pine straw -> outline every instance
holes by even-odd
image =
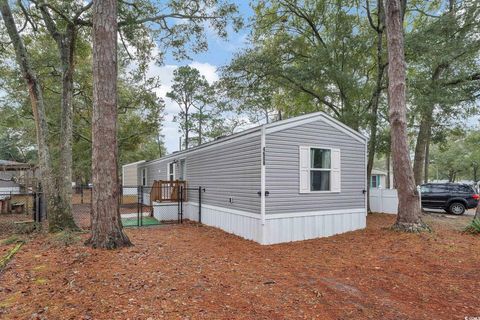
[[[321,239],[270,246],[262,246],[210,227],[188,224],[158,228],[128,229],[128,234],[135,246],[117,251],[94,250],[75,243],[68,247],[49,245],[49,237],[41,237],[27,243],[9,264],[0,277],[0,319],[29,319],[32,315],[50,319],[294,319],[462,319],[467,316],[480,316],[479,295],[480,238],[452,228],[443,220],[429,217],[427,222],[433,229],[432,233],[399,233],[388,229],[395,222],[395,216],[374,214],[369,216],[367,229]]]

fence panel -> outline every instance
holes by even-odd
[[[373,212],[377,212],[393,214],[397,214],[398,204],[398,198],[396,189],[383,189],[371,188],[369,197],[370,201],[370,210]]]
[[[156,225],[160,224],[160,220],[155,217],[154,213],[154,209],[150,201],[151,187],[137,186],[122,186],[119,202],[120,202],[120,214],[123,226],[126,227],[138,227]],[[77,225],[83,229],[89,229],[91,225],[92,199],[92,188],[87,186],[82,186],[75,189],[72,202],[73,215]]]
[[[33,221],[40,222],[45,219],[42,202],[41,193],[17,190],[6,191],[0,192],[0,237],[7,236],[16,232],[25,232],[27,228],[33,227]]]

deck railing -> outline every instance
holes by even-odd
[[[177,180],[171,181],[155,180],[152,186],[150,194],[150,201],[163,202],[175,202],[179,200],[180,194],[180,189],[183,188],[183,201],[187,201],[186,181]]]

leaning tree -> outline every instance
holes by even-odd
[[[419,200],[419,196],[415,186],[413,171],[409,155],[409,149],[407,132],[406,97],[406,66],[404,48],[402,0],[386,0],[385,4],[388,60],[388,90],[389,118],[391,129],[391,150],[395,150],[392,155],[394,175],[396,180],[399,201],[397,218],[394,228],[403,231],[415,232],[424,230],[429,228],[423,222],[420,215],[421,211]]]

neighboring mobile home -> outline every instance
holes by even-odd
[[[318,112],[252,128],[187,150],[174,153],[160,159],[136,164],[138,185],[151,186],[155,180],[185,180],[188,186],[205,188],[202,198],[202,223],[206,224],[263,244],[271,244],[316,238],[364,228],[366,224],[366,138],[362,135],[322,112]],[[198,220],[198,192],[189,191],[186,204],[185,217],[192,220]]]

